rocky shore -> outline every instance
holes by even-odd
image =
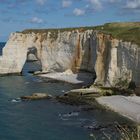
[[[135,95],[134,96],[134,91],[126,89],[109,88],[103,87],[97,87],[95,86],[91,88],[84,88],[71,90],[67,92],[62,95],[57,96],[53,96],[49,94],[45,93],[35,93],[31,95],[27,96],[22,96],[19,98],[23,101],[35,100],[50,99],[56,100],[59,102],[72,105],[81,106],[86,106],[85,109],[85,110],[102,109],[108,109],[117,113],[139,124],[140,124],[140,97]]]
[[[2,51],[2,56],[0,56],[0,75],[19,73],[21,73],[26,62],[26,61],[30,60],[31,61],[38,60],[41,66],[40,72],[45,74],[37,75],[47,82],[51,80],[71,83],[72,84],[77,84],[84,88],[89,86],[94,83],[95,86],[89,88],[91,89],[85,89],[73,90],[61,96],[57,96],[56,99],[61,102],[72,104],[88,104],[93,105],[96,103],[109,108],[121,114],[126,116],[139,123],[140,122],[139,115],[140,110],[139,101],[140,103],[139,97],[128,97],[133,94],[140,95],[139,91],[140,83],[140,49],[139,34],[140,22],[136,23],[110,23],[96,27],[92,27],[64,29],[43,29],[39,30],[37,29],[25,30],[21,32],[12,33],[9,38],[5,46]],[[35,99],[49,98],[45,95],[38,94],[21,98]],[[122,95],[120,96],[113,96],[115,95]],[[108,97],[102,97],[104,96],[110,96]]]
[[[108,109],[117,113],[139,124],[140,124],[140,97],[135,95],[133,91],[129,90],[112,89],[105,89],[100,87],[93,87],[95,88],[84,89],[80,89],[72,90],[68,92],[63,95],[55,97],[60,102],[73,105],[91,105],[89,106],[93,108]],[[116,93],[116,95],[114,95],[112,94]],[[121,95],[117,95],[118,93]],[[121,93],[123,92],[124,94]],[[104,95],[106,96],[103,96]]]

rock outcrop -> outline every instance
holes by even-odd
[[[54,32],[49,31],[45,33],[12,33],[8,41],[3,49],[3,54],[0,58],[0,74],[19,73],[21,72],[26,61],[28,54],[34,54],[38,60],[40,60],[42,67],[43,72],[53,71],[62,72],[67,71],[65,70],[70,69],[74,72],[77,72],[81,70],[89,71],[94,73],[96,72],[97,77],[95,83],[106,86],[111,86],[128,83],[133,80],[138,87],[140,84],[140,47],[137,45],[130,42],[124,42],[120,40],[114,38],[110,35],[94,30],[87,30],[81,31],[83,30],[60,31],[59,29]]]
[[[51,95],[44,93],[34,93],[34,94],[27,96],[21,96],[20,99],[23,100],[38,100],[45,99],[49,99],[53,98],[52,95]]]

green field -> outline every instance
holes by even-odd
[[[78,30],[83,31],[91,29],[93,30],[97,30],[102,32],[106,34],[110,34],[115,38],[120,39],[124,41],[129,41],[135,44],[138,44],[140,47],[140,22],[118,22],[114,23],[107,23],[103,25],[97,26],[81,27],[70,28],[48,29],[28,29],[21,32],[24,33],[33,33],[31,32],[38,33],[45,33],[52,32],[51,37],[56,38],[59,31],[61,32],[68,31]]]

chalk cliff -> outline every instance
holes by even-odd
[[[54,32],[49,31],[45,33],[34,32],[28,33],[12,33],[9,38],[3,50],[3,54],[0,58],[0,74],[19,73],[21,72],[24,65],[26,61],[28,54],[34,54],[41,63],[43,72],[52,71],[57,71],[62,72],[70,68],[73,72],[77,72],[80,70],[84,70],[92,72],[96,72],[97,77],[95,83],[98,84],[112,86],[119,84],[120,81],[126,83],[132,81],[134,81],[139,87],[140,83],[140,47],[137,45],[130,42],[124,42],[121,40],[113,38],[111,35],[100,32],[96,30],[78,30],[80,29],[74,30],[62,31],[58,30]]]

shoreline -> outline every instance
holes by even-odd
[[[95,76],[93,73],[88,72],[84,72],[74,73],[70,70],[68,70],[64,72],[54,72],[43,74],[38,74],[37,76],[41,78],[42,80],[47,82],[50,81],[55,81],[64,82],[75,85],[79,85],[84,86],[84,87],[89,86],[94,82]]]
[[[75,89],[71,90],[65,93],[64,95],[58,96],[55,98],[60,102],[62,102],[67,104],[76,105],[82,105],[86,104],[90,106],[91,106],[91,108],[97,107],[98,108],[109,109],[109,110],[117,113],[124,117],[129,119],[136,123],[140,124],[140,97],[138,96],[129,96],[124,92],[129,92],[129,90],[118,90],[116,95],[113,94],[115,93],[112,93],[114,89],[108,88],[102,87],[104,88],[98,87],[89,87],[91,88],[87,88]],[[43,81],[48,82],[52,81],[59,82],[64,82],[75,85],[78,85],[82,87],[86,87],[91,85],[93,83],[94,75],[93,73],[84,72],[80,72],[76,74],[75,74],[68,70],[68,71],[63,72],[51,73],[46,73],[36,75],[36,76],[41,78]],[[130,93],[132,94],[130,90]],[[120,93],[120,94],[117,93],[121,92]],[[123,96],[122,94],[123,92]]]
[[[102,108],[106,108],[123,116],[139,124],[140,124],[140,97],[136,96],[129,96],[134,94],[134,92],[130,90],[120,89],[115,88],[95,87],[91,87],[89,88],[84,88],[71,90],[63,95],[59,96],[56,97],[57,100],[64,103],[74,105],[89,104],[89,105],[98,107],[99,106]],[[55,81],[65,82],[76,85],[77,84],[85,86],[90,85],[94,82],[90,80],[93,79],[93,74],[89,73],[82,73],[74,74],[69,70],[62,73],[61,72],[57,73],[50,73],[37,75],[40,77],[45,80],[48,78],[48,79],[57,80]]]
[[[139,125],[140,123],[140,97],[136,96],[127,96],[115,95],[117,96],[102,97],[96,98],[96,100],[99,104],[104,106],[105,108],[110,109],[110,110],[119,114],[135,122]]]
[[[73,105],[87,105],[91,106],[91,108],[107,109],[108,110],[115,112],[120,115],[134,122],[139,125],[140,123],[140,97],[138,96],[129,96],[119,95],[103,96],[98,93],[100,91],[95,88],[95,89],[86,88],[88,89],[78,89],[72,90],[68,92],[63,95],[57,97],[57,100],[60,102]]]

